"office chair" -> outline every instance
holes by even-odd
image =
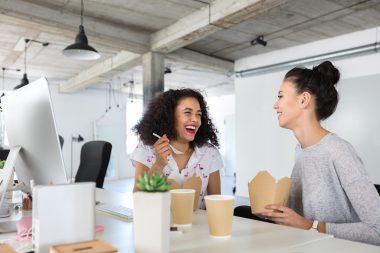
[[[64,143],[64,139],[60,134],[59,136],[59,140],[61,149],[62,149]]]
[[[10,151],[9,149],[0,149],[0,160],[6,160]]]
[[[380,185],[376,184],[374,184],[374,185],[376,189],[380,196]]]
[[[251,210],[251,206],[241,205],[243,206],[238,206],[234,208],[234,214],[232,215],[244,218],[252,219],[256,220],[261,221],[272,223],[274,223],[274,222],[267,219],[260,218],[260,217],[253,214],[252,214]]]
[[[84,144],[81,149],[80,164],[77,173],[75,177],[75,182],[96,182],[96,187],[101,188],[103,187],[105,177],[110,158],[112,147],[111,143],[104,141],[89,141]]]

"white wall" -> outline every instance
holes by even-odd
[[[236,139],[237,195],[248,196],[247,184],[256,174],[259,170],[267,169],[277,178],[290,175],[294,160],[294,148],[297,142],[291,131],[278,127],[276,114],[272,107],[277,98],[277,92],[284,75],[288,70],[235,79],[236,109]],[[376,97],[380,92],[380,53],[365,55],[332,61],[341,70],[341,80],[338,86],[341,98],[337,111],[332,117],[325,122],[326,127],[349,141],[354,145],[365,164],[372,180],[376,183],[380,183],[380,160],[379,156],[380,152],[380,121]],[[238,60],[235,65],[236,71],[268,65],[344,49],[374,43],[379,40],[379,28],[377,28],[337,37],[265,54]]]
[[[81,146],[86,142],[91,140],[98,139],[109,141],[113,144],[111,156],[113,165],[116,171],[116,177],[127,177],[131,175],[131,171],[127,171],[127,166],[126,147],[125,142],[126,138],[125,121],[125,106],[118,109],[114,106],[102,119],[97,122],[98,136],[95,136],[94,129],[94,122],[104,114],[106,107],[106,98],[105,91],[91,89],[87,89],[77,93],[69,94],[59,93],[56,85],[50,85],[50,89],[54,111],[56,119],[58,133],[64,137],[65,142],[62,151],[68,178],[71,173],[71,135],[77,136],[79,134],[83,136],[84,142],[73,142],[73,176],[75,175],[79,164]],[[103,131],[99,131],[100,127]]]
[[[218,136],[219,137],[220,151],[224,161],[224,169],[221,173],[225,175],[232,176],[235,171],[235,110],[235,94],[231,94],[233,95],[228,95],[217,97],[206,98],[208,104],[210,116],[213,122],[219,133]]]

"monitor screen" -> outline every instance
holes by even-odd
[[[30,185],[30,181],[33,180],[35,185],[59,184],[67,183],[67,179],[61,152],[59,139],[56,127],[47,80],[42,78],[29,84],[2,97],[1,102],[6,130],[9,139],[10,149],[17,147],[21,148],[15,163],[15,171],[20,184],[25,184],[21,187],[26,193],[31,193]]]

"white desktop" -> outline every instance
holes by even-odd
[[[67,183],[67,179],[62,157],[59,140],[54,117],[48,85],[46,78],[41,78],[17,90],[7,93],[1,100],[5,125],[10,145],[10,151],[4,168],[0,176],[0,206],[4,203],[4,197],[8,183],[12,174],[13,170],[15,170],[20,187],[25,193],[32,194],[30,182],[33,180],[35,185],[61,184]],[[2,223],[0,218],[0,231],[2,231]],[[10,226],[6,226],[5,231]],[[12,215],[9,211],[8,215]]]

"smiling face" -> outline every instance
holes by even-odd
[[[180,100],[176,108],[175,113],[175,128],[177,132],[177,141],[188,142],[193,141],[198,130],[201,125],[201,117],[202,113],[201,110],[200,105],[197,99],[192,97],[188,97]]]
[[[278,95],[278,99],[273,106],[277,113],[279,125],[284,128],[293,129],[297,126],[299,120],[304,108],[302,98],[303,94],[298,94],[294,84],[288,80],[284,80],[279,90]]]

